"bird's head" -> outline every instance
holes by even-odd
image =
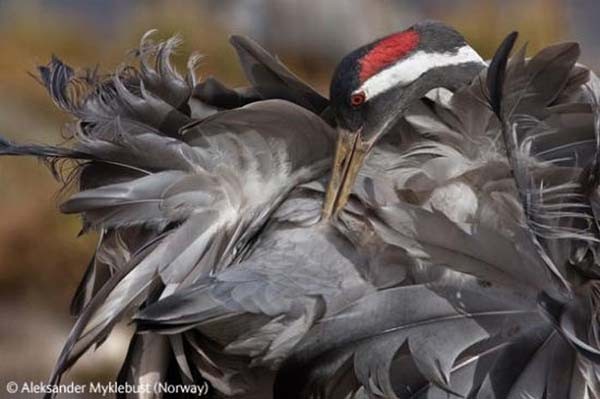
[[[325,219],[335,214],[345,205],[357,175],[367,155],[377,140],[387,132],[404,113],[410,104],[434,88],[443,87],[454,90],[472,79],[485,65],[484,61],[466,42],[462,35],[452,28],[440,22],[422,22],[404,31],[390,35],[359,48],[344,57],[336,69],[330,86],[330,98],[337,124],[339,135],[334,163],[323,212]]]

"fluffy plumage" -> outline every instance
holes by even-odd
[[[73,301],[72,310],[78,317],[51,379],[55,383],[88,347],[101,343],[118,320],[134,318],[137,328],[118,380],[136,383],[152,378],[186,382],[208,380],[217,397],[270,398],[581,398],[598,396],[598,266],[596,262],[600,128],[597,77],[576,63],[578,48],[571,44],[550,47],[526,61],[523,50],[508,60],[515,39],[511,36],[501,47],[489,68],[457,91],[435,90],[419,101],[376,147],[362,170],[346,208],[333,221],[320,221],[320,210],[335,136],[327,121],[327,102],[254,42],[240,37],[232,39],[252,86],[231,90],[213,79],[196,84],[193,73],[196,57],[191,58],[188,76],[181,76],[169,63],[176,40],[153,44],[146,35],[137,53],[141,64],[123,68],[111,76],[79,75],[56,58],[39,72],[55,103],[77,119],[72,147],[29,146],[0,141],[0,153],[72,160],[78,167],[79,190],[60,207],[63,212],[82,214],[85,228],[101,231],[97,249]]]
[[[169,57],[178,41],[173,39],[155,45],[146,34],[138,51],[139,67],[129,66],[108,77],[82,78],[55,57],[48,66],[39,68],[42,80],[56,104],[77,118],[73,147],[21,146],[2,141],[1,153],[11,155],[35,155],[50,159],[71,159],[78,163],[80,190],[60,206],[64,213],[82,213],[85,228],[102,232],[98,249],[74,298],[72,309],[78,317],[50,380],[54,382],[89,347],[102,341],[116,322],[133,309],[171,293],[203,276],[216,273],[242,260],[271,214],[295,186],[326,173],[334,137],[330,127],[316,115],[290,102],[272,99],[213,115],[192,116],[193,57],[187,78],[179,75],[171,65]],[[136,349],[147,338],[136,338],[132,343],[132,354]],[[144,358],[143,354],[130,356],[128,361]],[[278,63],[274,60],[269,60],[271,67]],[[164,361],[155,367],[166,367]],[[252,80],[258,85],[261,77]]]

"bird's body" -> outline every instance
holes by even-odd
[[[52,378],[53,383],[90,346],[102,342],[117,321],[133,317],[138,329],[118,379],[134,383],[166,379],[186,383],[207,379],[218,396],[248,398],[359,398],[374,397],[581,398],[598,396],[597,293],[595,251],[598,234],[592,222],[597,190],[595,166],[600,130],[594,123],[599,92],[596,77],[577,64],[574,45],[549,47],[527,63],[521,53],[512,58],[505,75],[506,43],[488,68],[457,32],[440,23],[424,23],[359,49],[343,60],[333,80],[331,102],[320,96],[257,45],[241,37],[233,40],[252,87],[233,91],[210,79],[200,84],[178,75],[168,63],[174,42],[151,45],[146,37],[139,49],[140,66],[97,81],[77,79],[68,67],[56,60],[40,71],[53,100],[78,119],[76,143],[72,148],[0,144],[0,153],[77,159],[80,191],[62,205],[62,211],[83,214],[85,228],[101,231],[99,246],[72,304],[78,317]],[[516,146],[511,146],[511,128],[519,128]]]

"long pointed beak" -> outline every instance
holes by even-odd
[[[364,163],[369,147],[368,143],[362,140],[360,136],[360,131],[356,132],[351,132],[344,130],[340,130],[339,132],[331,179],[329,183],[324,204],[322,213],[323,219],[327,220],[336,215],[346,204],[359,171]]]

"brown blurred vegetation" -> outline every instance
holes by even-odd
[[[43,88],[30,74],[35,74],[36,65],[46,63],[54,53],[71,65],[83,67],[100,65],[100,70],[106,72],[113,70],[147,30],[156,28],[162,38],[177,33],[185,40],[180,50],[179,65],[184,65],[186,54],[199,49],[206,57],[200,72],[202,76],[215,75],[229,84],[238,85],[243,83],[240,69],[227,41],[231,28],[212,16],[202,2],[184,1],[142,1],[133,3],[133,12],[106,27],[90,24],[90,19],[78,12],[70,12],[68,8],[48,7],[45,2],[23,1],[0,2],[0,134],[22,142],[61,143],[61,128],[69,119],[52,105]],[[68,304],[94,248],[94,236],[76,237],[80,227],[78,217],[60,215],[57,209],[59,184],[38,160],[2,158],[0,162],[0,311],[3,317],[12,321],[0,331],[0,349],[4,350],[13,343],[31,347],[25,353],[35,353],[43,344],[49,353],[48,359],[36,359],[37,367],[29,367],[26,361],[0,368],[0,375],[8,370],[23,376],[43,378],[61,342],[60,335],[69,328]],[[568,30],[562,0],[536,0],[506,3],[487,0],[439,3],[435,8],[410,9],[416,19],[433,18],[447,21],[457,27],[483,56],[490,57],[498,43],[509,31],[517,29],[530,44],[530,52],[564,37]],[[308,49],[301,53],[287,50],[285,44],[270,39],[279,55],[297,73],[325,92],[330,74],[335,62],[334,58],[317,57]],[[49,324],[55,321],[59,325],[57,342],[34,341],[31,332],[20,335],[19,329],[38,325],[44,333],[51,330]],[[388,21],[386,27],[377,26],[371,38],[377,36],[377,32],[401,29],[404,25]],[[13,319],[16,312],[29,312],[40,320],[20,323],[20,318]],[[337,20],[340,29],[352,29],[352,23],[360,23],[359,15],[346,26]],[[364,2],[366,8],[389,3],[380,0]],[[364,43],[342,43],[348,49]],[[89,370],[82,378],[90,378]],[[269,35],[278,35],[266,28]]]
[[[176,5],[156,4],[152,7],[141,6],[134,12],[135,20],[124,23],[111,33],[108,41],[99,30],[88,29],[80,18],[42,7],[39,3],[13,3],[0,24],[0,35],[10,40],[0,40],[0,131],[12,139],[29,142],[62,142],[61,127],[68,119],[62,112],[52,105],[42,86],[30,74],[36,74],[36,66],[47,62],[53,53],[70,64],[83,67],[99,65],[104,72],[109,72],[120,63],[146,30],[156,27],[162,35],[178,33],[186,39],[179,52],[186,55],[197,44],[208,57],[201,70],[216,72],[232,84],[241,84],[240,72],[227,45],[227,33],[212,25],[198,7],[180,8]],[[56,305],[66,310],[66,304],[92,251],[94,237],[76,239],[79,226],[77,217],[59,215],[57,211],[58,198],[55,194],[60,187],[38,161],[21,159],[2,159],[0,168],[0,293],[14,298],[18,296],[39,297],[45,305]]]
[[[457,27],[467,38],[471,44],[484,58],[488,59],[492,57],[500,41],[510,32],[514,30],[519,31],[520,43],[528,43],[528,54],[534,54],[542,48],[562,39],[567,35],[569,22],[564,9],[564,2],[560,0],[533,0],[508,3],[484,0],[468,2],[461,6],[449,9],[442,19]]]

